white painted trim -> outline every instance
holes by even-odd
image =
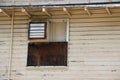
[[[67,19],[50,19],[47,21],[56,22],[64,22],[62,21],[67,22]]]
[[[66,41],[69,42],[69,19],[67,19],[66,30]]]
[[[27,66],[27,68],[26,69],[30,71],[38,70],[43,71],[49,71],[47,70],[52,71],[66,71],[70,68],[67,66]]]

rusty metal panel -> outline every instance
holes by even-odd
[[[29,43],[28,52],[28,59],[27,66],[67,66],[67,42],[48,42],[50,43],[46,42],[48,43],[43,42],[45,43],[41,42],[32,42],[34,43]]]

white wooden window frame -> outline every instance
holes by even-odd
[[[27,66],[27,70],[46,70],[44,71],[49,70],[55,71],[54,70],[56,71],[57,69],[59,71],[60,70],[64,71],[68,70],[69,66],[68,60],[69,61],[67,57],[67,66]],[[46,32],[47,38],[46,39],[48,40],[45,40],[46,41],[50,41],[48,39],[49,38],[49,33],[48,35],[49,31],[49,27],[50,23],[49,25],[50,21],[59,22],[64,22],[62,21],[66,22],[66,42],[69,42],[69,19],[49,19],[47,22],[47,27],[46,25],[47,29]],[[44,40],[41,41],[38,42],[44,42],[45,41]],[[67,55],[68,56],[69,51],[66,52],[68,52]],[[69,48],[69,43],[68,46]],[[34,42],[34,41],[33,40],[33,42]],[[35,42],[36,42],[36,41],[35,40]],[[68,50],[68,49],[67,48],[67,50]],[[27,64],[27,63],[26,62],[26,64]]]
[[[49,19],[47,23],[49,27],[50,23],[48,23],[53,21],[54,22],[66,22],[66,42],[69,42],[69,19]],[[49,33],[49,28],[47,26],[48,31],[47,29],[48,32],[46,33]],[[50,37],[49,34],[47,34],[48,38]]]

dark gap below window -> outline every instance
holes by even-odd
[[[28,45],[28,53],[27,66],[67,66],[67,42],[30,42]]]

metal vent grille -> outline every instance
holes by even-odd
[[[29,39],[34,39],[41,38],[39,39],[44,38],[45,38],[46,28],[46,23],[44,22],[40,23],[42,22],[38,23],[30,23],[29,30]]]

